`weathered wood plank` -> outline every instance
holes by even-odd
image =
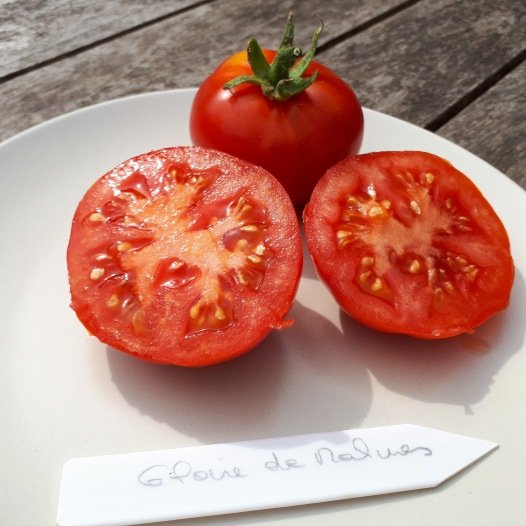
[[[521,2],[510,0],[495,6],[489,1],[477,3],[478,8],[443,0],[435,3],[423,1],[321,53],[319,59],[331,66],[352,83],[364,104],[424,126],[484,79],[517,51],[524,40],[520,20],[524,10]],[[53,116],[90,104],[132,93],[195,85],[226,55],[238,49],[249,36],[260,35],[262,45],[274,46],[280,35],[285,14],[276,2],[256,2],[249,13],[236,2],[218,1],[167,20],[47,66],[0,85],[0,100],[7,101],[0,126],[0,140]],[[486,116],[485,129],[499,129],[500,147],[494,137],[480,140],[480,135],[459,124],[462,119],[484,119],[485,96],[472,112],[466,110],[440,132],[479,155],[524,185],[524,153],[521,149],[521,116],[525,108],[518,95],[524,92],[523,79],[516,72],[498,93],[506,99]],[[297,42],[307,46],[317,16],[323,16],[326,24],[322,44],[361,24],[398,3],[369,2],[360,7],[358,2],[331,2],[319,7],[318,2],[310,1],[297,6]],[[508,113],[498,110],[504,104]],[[510,167],[506,159],[515,159]],[[495,119],[497,128],[491,124]]]
[[[129,94],[182,87],[196,86],[223,58],[244,46],[249,37],[261,37],[261,45],[274,47],[280,38],[287,11],[280,0],[253,0],[250,5],[234,1],[222,0],[205,5],[124,36],[6,82],[0,85],[0,100],[5,101],[0,126],[0,141],[26,128],[62,113],[95,103]],[[313,29],[318,23],[318,17],[323,17],[326,27],[321,42],[336,36],[403,2],[399,0],[371,0],[365,3],[358,0],[337,0],[321,3],[316,0],[291,2],[297,14],[297,42],[308,47]]]
[[[108,37],[134,26],[139,25],[187,6],[194,4],[198,0],[180,0],[168,2],[164,0],[144,0],[140,2],[123,0],[68,1],[64,0],[50,0],[45,2],[34,0],[6,0],[0,3],[0,78],[26,68]]]
[[[503,64],[520,53],[526,40],[526,5],[523,0],[515,0],[466,2],[455,0],[424,0],[381,23],[330,49],[321,58],[333,65],[334,69],[353,84],[363,104],[412,122],[424,127],[464,95],[486,79]]]
[[[523,63],[499,82],[467,108],[438,130],[438,134],[457,143],[485,160],[506,174],[526,190],[526,64]]]

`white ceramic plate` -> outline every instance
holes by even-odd
[[[71,218],[78,202],[90,184],[110,167],[140,152],[176,144],[189,144],[187,125],[193,89],[135,96],[77,111],[31,129],[0,145],[1,300],[2,340],[0,359],[2,373],[1,419],[2,466],[0,520],[2,524],[54,524],[62,464],[71,457],[98,455],[401,423],[419,424],[498,442],[500,449],[446,484],[433,490],[181,522],[177,524],[264,524],[311,525],[330,524],[465,525],[524,524],[526,416],[525,285],[523,271],[526,267],[526,193],[494,168],[459,147],[414,126],[367,109],[363,151],[419,148],[444,156],[473,179],[489,199],[509,231],[517,272],[509,310],[486,323],[476,334],[435,343],[385,335],[361,327],[341,313],[312,270],[308,257],[293,313],[297,323],[288,331],[270,336],[254,353],[213,368],[192,370],[146,364],[111,349],[89,336],[70,310],[65,258]]]

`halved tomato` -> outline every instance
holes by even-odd
[[[442,338],[472,331],[491,316],[508,305],[514,274],[514,268],[507,234],[502,223],[486,199],[470,180],[445,160],[429,153],[405,151],[372,153],[350,157],[330,169],[319,182],[304,213],[307,244],[321,278],[325,281],[343,310],[362,323],[385,332],[402,333],[424,338]]]
[[[174,147],[139,155],[119,165],[97,180],[80,201],[73,220],[67,258],[73,309],[86,328],[103,342],[144,360],[188,366],[203,366],[231,359],[250,350],[272,330],[287,327],[291,322],[284,320],[292,304],[301,273],[302,255],[297,217],[288,195],[274,177],[264,170],[226,154],[197,147]]]

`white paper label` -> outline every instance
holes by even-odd
[[[434,487],[498,446],[494,443],[414,425],[396,425],[383,427],[191,447],[160,451],[72,459],[64,465],[57,518],[59,526],[120,526],[313,503]]]

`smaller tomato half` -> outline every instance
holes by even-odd
[[[228,360],[249,351],[272,330],[291,325],[285,318],[293,301],[301,273],[302,253],[297,218],[290,199],[275,178],[264,170],[226,154],[196,147],[174,147],[139,155],[112,169],[93,184],[79,204],[73,219],[67,255],[72,307],[85,327],[103,342],[147,361],[188,366],[203,366]]]
[[[472,331],[491,316],[507,307],[514,275],[514,269],[508,237],[503,224],[486,199],[470,180],[445,160],[429,153],[406,151],[369,153],[348,158],[330,169],[318,183],[304,212],[304,220],[308,247],[320,276],[325,282],[344,311],[363,324],[385,332],[402,333],[424,338],[443,338]]]

